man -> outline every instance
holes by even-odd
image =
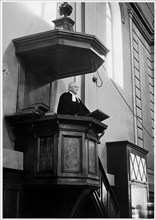
[[[79,87],[77,83],[75,82],[70,82],[68,86],[68,92],[63,93],[60,97],[60,98],[57,111],[58,114],[73,115],[78,115],[82,116],[85,115],[90,112],[86,107],[81,101],[80,99],[76,97],[77,92],[78,94]]]

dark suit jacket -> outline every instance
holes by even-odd
[[[63,93],[60,97],[60,98],[57,111],[58,114],[73,115],[85,115],[90,112],[86,107],[81,101],[80,99],[80,102],[73,102],[72,99],[72,94],[69,92],[65,92],[67,93]]]

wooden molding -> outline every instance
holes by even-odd
[[[128,11],[129,15],[136,26],[150,46],[153,46],[154,44],[154,30],[153,26],[152,26],[144,15],[141,9],[137,3],[129,3],[129,7]]]
[[[96,36],[87,34],[83,34],[78,32],[67,31],[60,29],[55,29],[55,30],[44,32],[23,37],[15,39],[13,41],[15,48],[16,55],[18,55],[24,63],[27,70],[34,74],[38,80],[39,79],[46,84],[58,79],[95,72],[103,63],[107,54],[109,51]]]

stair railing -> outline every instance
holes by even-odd
[[[112,218],[119,218],[120,214],[120,209],[113,191],[111,187],[105,172],[101,163],[100,158],[99,160],[99,166],[100,184],[100,188],[93,193],[93,195],[97,202],[99,207],[100,207],[101,211],[105,217]]]

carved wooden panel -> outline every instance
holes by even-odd
[[[41,138],[39,139],[38,158],[38,171],[44,171],[51,170],[53,169],[54,157],[54,137],[47,137],[49,138],[45,137],[47,138]]]
[[[96,142],[89,140],[88,141],[88,167],[89,173],[94,174],[96,173]]]
[[[82,162],[82,137],[78,136],[79,137],[69,136],[62,136],[63,139],[62,144],[62,168],[62,172],[81,172]]]

